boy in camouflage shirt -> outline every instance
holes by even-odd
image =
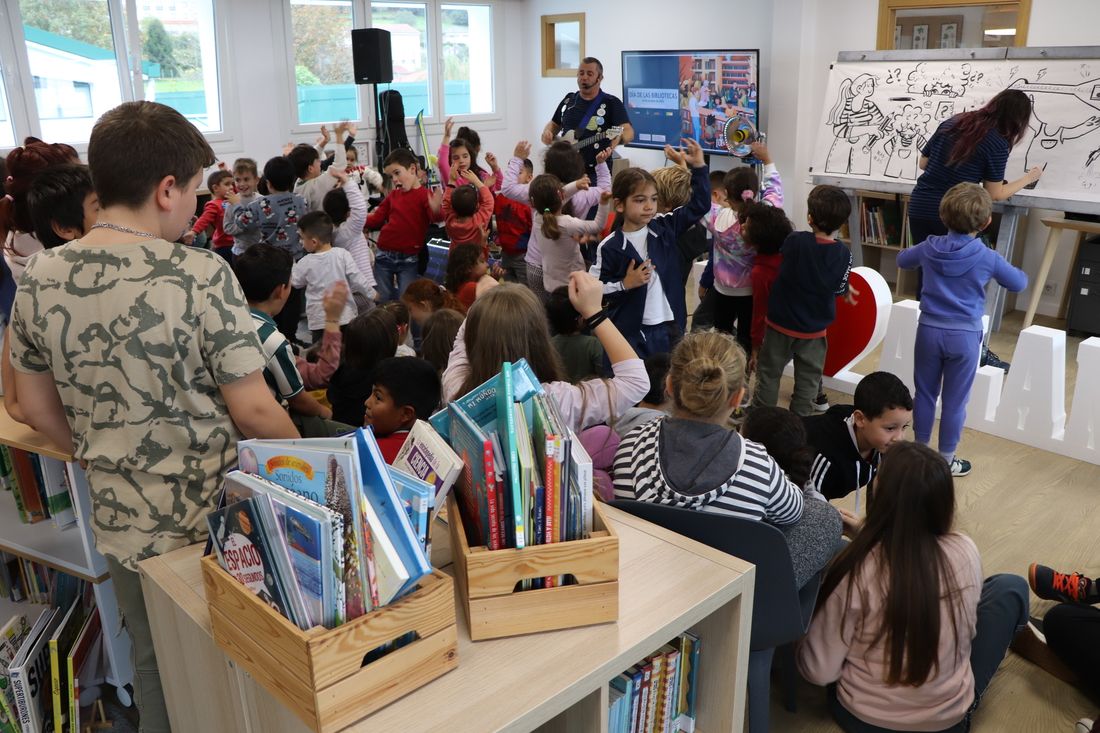
[[[94,126],[88,150],[89,168],[102,206],[97,223],[84,238],[39,254],[26,270],[13,308],[11,350],[18,396],[30,423],[86,466],[97,548],[107,557],[109,572],[134,647],[134,692],[143,731],[170,731],[136,566],[136,562],[204,539],[207,513],[215,507],[221,474],[236,463],[236,442],[240,437],[297,438],[297,431],[267,388],[262,373],[264,359],[243,294],[226,262],[212,252],[173,243],[185,230],[195,207],[201,172],[215,160],[202,134],[175,110],[153,102],[131,102],[107,112]]]

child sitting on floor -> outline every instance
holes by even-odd
[[[570,301],[567,287],[561,287],[551,293],[546,308],[552,334],[551,340],[561,359],[570,382],[575,383],[594,377],[603,376],[604,351],[598,339],[591,335],[582,333],[583,323],[578,313]]]
[[[481,246],[467,243],[458,245],[452,248],[448,257],[444,284],[446,288],[460,303],[464,312],[472,305],[475,299],[497,282],[489,275],[485,252]]]
[[[417,420],[427,420],[439,406],[441,390],[439,374],[430,362],[416,357],[396,357],[383,360],[376,366],[373,389],[366,401],[363,424],[372,428],[386,463],[392,463],[411,429]]]

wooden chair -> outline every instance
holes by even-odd
[[[1100,223],[1058,218],[1042,218],[1041,222],[1050,229],[1039,270],[1032,286],[1030,298],[1024,317],[1023,328],[1031,326],[1056,253],[1064,231],[1071,231],[1075,232],[1071,262],[1076,260],[1079,247],[1086,234],[1100,234]],[[1063,318],[1068,300],[1069,278],[1067,278],[1059,311],[1059,316]]]

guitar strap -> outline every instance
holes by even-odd
[[[605,95],[602,89],[592,101],[586,111],[577,129],[578,137],[586,132],[588,124],[598,108]],[[575,93],[579,96],[579,91]]]

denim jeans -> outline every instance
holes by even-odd
[[[380,303],[397,300],[404,291],[418,276],[418,265],[419,259],[417,255],[408,255],[379,249],[374,264],[374,271]]]
[[[1029,610],[1028,584],[1024,578],[1009,574],[999,574],[987,578],[983,584],[977,610],[976,632],[971,647],[970,663],[975,683],[975,697],[963,720],[940,733],[965,733],[970,730],[972,716],[997,669],[1003,660],[1016,633],[1027,625]],[[835,720],[846,733],[896,733],[890,729],[872,725],[863,721],[844,708],[837,697],[835,684],[826,688],[829,706]]]

